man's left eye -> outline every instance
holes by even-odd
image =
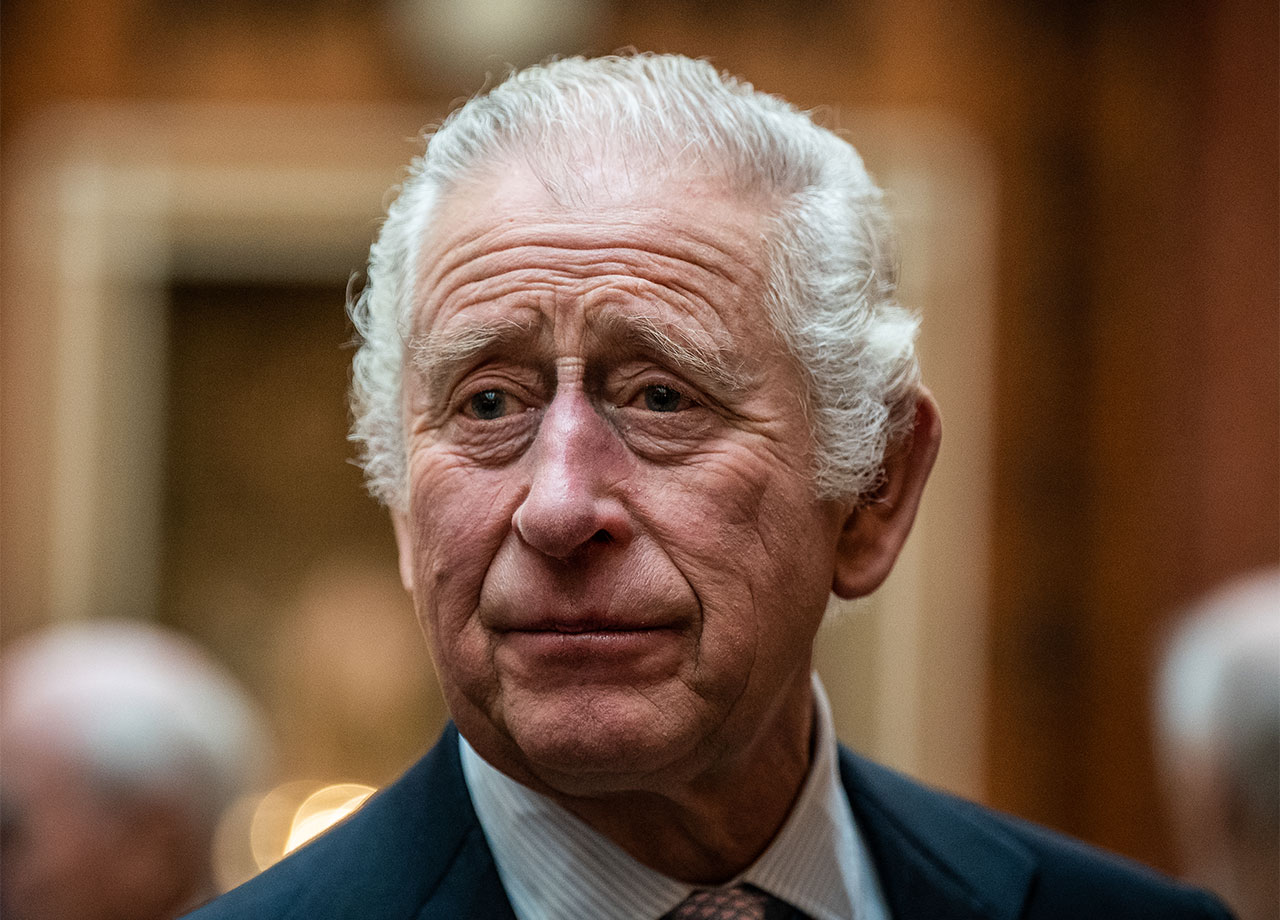
[[[643,397],[645,408],[651,411],[668,413],[679,411],[686,408],[690,405],[690,401],[685,395],[675,388],[665,385],[649,385],[644,388]]]

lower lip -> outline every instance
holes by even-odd
[[[667,628],[636,630],[609,630],[574,632],[544,631],[514,631],[503,634],[503,644],[523,658],[579,668],[600,665],[612,666],[642,659],[648,656],[671,648],[677,637],[677,631]]]

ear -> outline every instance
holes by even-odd
[[[941,438],[941,423],[938,407],[929,391],[921,387],[917,401],[913,428],[910,435],[886,455],[883,484],[873,495],[860,501],[848,514],[838,540],[832,590],[840,597],[847,599],[864,596],[875,590],[888,575],[910,531],[928,477],[937,455]]]
[[[412,593],[414,589],[414,557],[412,533],[408,513],[404,511],[392,509],[390,513],[398,550],[399,570],[402,583],[406,591]]]

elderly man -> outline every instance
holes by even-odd
[[[811,647],[830,595],[865,596],[885,579],[907,535],[940,441],[939,410],[917,379],[913,319],[894,303],[895,262],[879,194],[852,147],[788,105],[683,57],[646,56],[557,62],[521,72],[456,111],[432,137],[371,252],[368,286],[352,312],[365,341],[355,360],[355,429],[373,491],[391,508],[404,584],[411,591],[454,721],[433,752],[351,820],[199,917],[617,918],[1222,917],[1213,899],[916,785],[839,749],[821,688],[811,675]]]

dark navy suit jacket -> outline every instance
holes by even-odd
[[[894,920],[1088,920],[1172,920],[1230,917],[1218,901],[1205,893],[1182,886],[1145,868],[1102,853],[1064,837],[927,788],[841,748],[840,776],[877,868]],[[462,777],[455,729],[450,725],[437,745],[401,778],[346,821],[249,882],[188,916],[193,920],[515,920]]]

